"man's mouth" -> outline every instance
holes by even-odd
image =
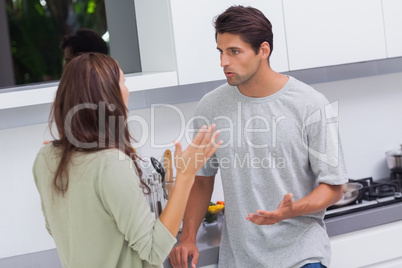
[[[225,76],[228,78],[232,77],[234,74],[233,72],[225,72]]]

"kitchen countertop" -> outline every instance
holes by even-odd
[[[379,207],[367,210],[352,213],[324,220],[327,228],[327,232],[330,237],[360,230],[385,224],[393,222],[402,220],[402,202],[393,204]]]
[[[328,235],[331,237],[356,231],[389,223],[402,220],[402,202],[375,208],[369,210],[357,212],[324,220],[326,225]],[[198,262],[197,267],[207,266],[218,262],[219,246],[222,227],[223,216],[220,214],[216,225],[205,227],[201,224],[197,236],[197,245],[200,255]],[[168,268],[172,267],[168,258],[164,263],[164,268]],[[178,237],[179,240],[180,233]]]
[[[216,224],[211,225],[207,226],[200,225],[197,235],[196,239],[196,243],[200,254],[198,261],[197,267],[200,267],[218,263],[219,245],[220,245],[222,225],[224,216],[221,214],[219,214]],[[167,258],[164,263],[163,268],[171,268],[169,258]],[[180,232],[176,239],[179,240],[180,237]]]

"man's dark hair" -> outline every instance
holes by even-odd
[[[72,53],[76,55],[80,53],[89,52],[96,52],[108,55],[108,48],[107,43],[103,40],[99,34],[92,30],[88,29],[78,29],[75,33],[69,34],[64,36],[60,44],[60,49],[64,49],[67,47],[71,47]]]
[[[215,37],[216,39],[218,34],[228,33],[241,35],[240,36],[242,40],[250,44],[255,53],[257,54],[262,43],[266,41],[270,47],[270,56],[273,50],[273,38],[272,25],[271,23],[260,10],[252,7],[236,6],[232,6],[215,18]]]

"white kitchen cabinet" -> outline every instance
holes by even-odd
[[[252,6],[261,10],[270,20],[273,25],[274,39],[274,49],[271,58],[271,67],[277,71],[289,71],[288,67],[285,36],[284,31],[282,5],[281,1],[273,0],[222,0],[218,1],[210,0],[199,1],[177,0],[135,0],[141,59],[143,70],[155,72],[177,70],[178,80],[180,85],[225,79],[220,63],[219,54],[216,48],[215,33],[213,24],[214,18],[231,5],[239,5]],[[159,66],[157,62],[166,61],[164,66]],[[161,55],[161,51],[165,53]]]
[[[400,258],[398,258],[381,262],[371,265],[369,265],[361,267],[362,268],[401,268],[402,266],[402,257]]]
[[[387,57],[398,57],[402,56],[402,33],[401,29],[402,21],[402,1],[398,0],[382,0],[383,7],[384,21],[386,42],[387,48]]]
[[[301,0],[283,0],[284,18],[290,70],[295,70],[327,66],[381,59],[387,58],[381,0]]]
[[[382,225],[354,232],[332,237],[330,238],[331,242],[332,252],[331,268],[363,267],[370,268],[391,268],[402,267],[402,251],[400,246],[400,242],[402,235],[402,221],[398,221],[391,223]]]
[[[211,264],[211,265],[199,267],[202,268],[218,268],[218,265],[216,264]]]

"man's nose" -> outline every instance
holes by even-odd
[[[229,65],[229,62],[228,57],[223,54],[222,54],[220,59],[221,61],[221,67],[224,67]]]

